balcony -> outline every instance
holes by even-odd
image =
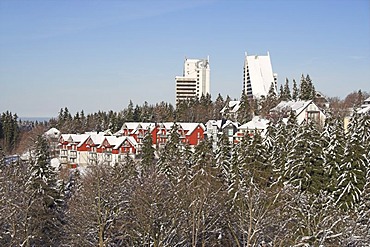
[[[88,159],[91,159],[96,160],[97,158],[97,153],[95,152],[89,152],[88,155]]]
[[[74,159],[78,158],[77,157],[77,152],[75,151],[70,151],[69,154],[69,158]]]
[[[104,160],[107,161],[112,161],[112,155],[110,154],[104,154]]]
[[[60,157],[62,158],[63,157],[67,157],[68,155],[68,150],[66,149],[61,149],[60,152]]]

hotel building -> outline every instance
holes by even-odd
[[[183,76],[175,76],[176,84],[176,102],[192,98],[199,98],[203,95],[210,94],[210,74],[209,57],[206,59],[191,59],[185,58],[184,65]]]
[[[245,53],[244,69],[243,82],[243,92],[250,98],[260,98],[263,96],[267,96],[272,83],[277,95],[277,74],[274,74],[272,68],[269,52],[268,51],[266,56],[252,55],[248,55]]]

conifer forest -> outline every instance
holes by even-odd
[[[325,125],[319,126],[310,121],[298,126],[294,114],[290,115],[286,123],[279,119],[271,121],[264,136],[257,132],[252,136],[246,135],[238,144],[230,144],[225,135],[219,138],[216,149],[212,148],[212,140],[206,139],[192,150],[180,142],[175,123],[168,142],[163,149],[157,151],[153,148],[149,134],[144,138],[142,152],[136,160],[129,156],[112,166],[102,163],[83,169],[54,169],[50,161],[54,156],[48,141],[42,134],[51,126],[67,132],[97,131],[107,129],[118,130],[124,121],[194,121],[204,122],[208,119],[220,119],[219,111],[226,103],[220,94],[214,103],[207,95],[198,101],[185,102],[175,108],[164,102],[154,105],[133,106],[132,102],[121,112],[100,112],[86,115],[82,110],[73,117],[67,108],[61,109],[57,118],[43,123],[19,122],[16,114],[8,112],[1,114],[0,151],[0,246],[224,246],[370,246],[370,115],[353,114],[347,130],[343,126],[343,104],[356,105],[359,93],[355,91],[345,103],[332,98]],[[280,96],[268,97],[256,107],[248,99],[244,103],[248,109],[242,117],[245,121],[257,113],[264,115],[264,108],[276,104],[285,93],[282,86]],[[27,159],[8,160],[9,154],[28,153]]]

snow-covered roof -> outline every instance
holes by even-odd
[[[360,114],[370,113],[370,104],[365,106],[364,106],[359,110],[356,112]]]
[[[121,147],[121,146],[126,140],[132,144],[136,149],[138,145],[138,144],[136,140],[133,137],[129,136],[123,136],[125,137],[120,137],[115,146],[113,149],[117,149]]]
[[[101,145],[101,144],[104,140],[105,136],[106,137],[104,132],[86,132],[86,134],[88,134],[92,141],[95,145]],[[79,147],[80,146],[84,143],[80,143]]]
[[[199,126],[204,130],[205,130],[205,126],[201,123],[178,123],[182,128],[185,131],[187,131],[186,135],[191,135],[194,130]]]
[[[151,132],[155,127],[155,123],[149,122],[143,122],[142,124],[141,122],[141,126],[143,129],[147,129],[149,128]]]
[[[252,130],[256,129],[263,130],[267,128],[268,126],[269,120],[261,118],[258,116],[254,116],[252,120],[240,126],[239,125],[239,129],[244,130]]]
[[[240,101],[229,101],[227,105],[219,112],[222,113],[223,113],[228,110],[228,112],[230,112],[234,113],[238,111],[240,107]]]
[[[307,100],[309,101],[282,101],[275,107],[270,110],[279,112],[284,111],[294,111],[296,115],[297,115],[303,111],[308,105],[312,103],[312,100]]]
[[[132,130],[138,129],[137,128],[140,123],[138,122],[125,122],[122,127],[122,129],[127,129],[125,128]]]
[[[47,137],[54,138],[58,138],[60,135],[61,134],[59,130],[55,128],[52,128],[50,129],[43,134]]]
[[[213,126],[218,127],[216,128],[220,130],[223,129],[231,124],[232,125],[236,127],[238,127],[238,123],[236,122],[234,122],[230,120],[225,120],[226,119],[222,120],[209,120],[206,124],[207,128],[211,128]]]
[[[147,130],[149,127],[149,131],[152,131],[155,127],[155,123],[150,123],[152,122],[146,123],[148,122],[142,122],[144,123],[140,123],[136,126],[136,130],[135,128],[131,133],[135,133],[140,129],[142,129]]]
[[[127,140],[128,141],[135,147],[138,145],[136,141],[133,137],[127,136],[118,137],[114,136],[107,136],[103,139],[106,139],[111,146],[114,146],[113,149],[117,149],[121,147],[123,143]],[[100,147],[102,144],[101,142],[101,144]]]
[[[174,124],[173,122],[165,122],[161,124],[163,125],[163,127],[167,130],[171,130]]]
[[[70,139],[70,134],[62,134],[59,140],[63,139],[63,141],[68,141],[69,137]]]
[[[88,139],[90,135],[88,134],[70,134],[69,140],[70,142],[79,143],[83,143]]]

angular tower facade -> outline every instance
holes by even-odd
[[[253,55],[249,56],[245,53],[244,69],[243,84],[243,92],[250,98],[260,98],[263,96],[267,96],[272,83],[274,87],[275,92],[277,95],[277,74],[274,74],[272,68],[269,51],[266,56]]]
[[[209,57],[206,59],[191,59],[185,58],[184,65],[183,76],[175,76],[176,84],[176,102],[192,98],[199,98],[203,95],[210,94],[210,74]]]

